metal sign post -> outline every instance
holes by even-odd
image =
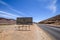
[[[18,28],[19,31],[29,31],[30,29],[30,25],[32,25],[33,24],[32,19],[32,17],[19,17],[18,19],[17,17],[16,24],[19,25]]]

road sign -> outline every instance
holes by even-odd
[[[16,21],[16,23],[20,25],[20,24],[23,25],[32,25],[33,21],[32,23],[32,17],[18,17]]]
[[[19,25],[18,28],[19,31],[30,31],[30,25],[32,25],[33,24],[32,17],[18,17],[16,21],[17,24]]]

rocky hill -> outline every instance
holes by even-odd
[[[49,18],[43,21],[39,22],[41,24],[60,24],[60,15],[56,15],[56,16]]]
[[[13,19],[9,19],[0,17],[0,24],[15,24],[17,22]]]

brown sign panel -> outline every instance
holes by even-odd
[[[32,17],[18,17],[16,21],[16,23],[20,25],[20,24],[23,25],[32,25]]]

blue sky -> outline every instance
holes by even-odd
[[[33,21],[36,22],[38,22],[49,18],[56,15],[60,14],[60,0],[0,0],[0,17],[10,18],[15,19],[18,17],[33,17]]]

